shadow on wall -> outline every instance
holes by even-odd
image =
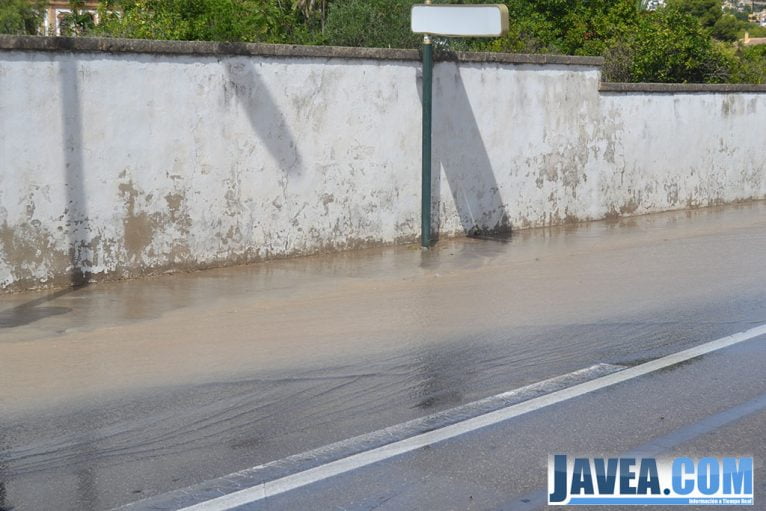
[[[452,63],[437,63],[434,68],[432,152],[432,206],[434,213],[435,233],[439,233],[442,224],[441,189],[442,172],[447,181],[464,233],[469,236],[501,238],[510,235],[511,227],[488,154],[462,79],[459,67]],[[422,77],[419,73],[417,89],[422,101]]]
[[[87,268],[92,264],[88,258],[93,256],[91,252],[87,200],[84,188],[84,161],[82,145],[83,137],[80,88],[77,61],[64,57],[59,63],[62,140],[62,148],[65,195],[64,217],[68,240],[68,273],[71,287],[21,304],[6,310],[0,311],[0,329],[22,326],[52,316],[68,313],[71,309],[63,307],[39,307],[89,283],[90,273]],[[0,486],[0,511],[4,497],[3,488]]]
[[[30,301],[0,312],[0,328],[11,328],[28,324],[50,316],[65,314],[72,309],[61,307],[38,307],[44,304],[88,284],[90,277],[89,269],[93,255],[90,239],[87,199],[84,187],[85,180],[83,148],[82,106],[77,61],[66,57],[59,61],[63,164],[65,195],[64,217],[66,231],[68,235],[68,273],[71,287]],[[2,511],[3,492],[0,487],[0,511]]]
[[[286,173],[300,175],[301,171],[301,158],[297,144],[288,126],[287,122],[268,89],[258,75],[253,64],[244,60],[238,59],[225,62],[225,71],[227,80],[224,84],[224,100],[227,104],[234,98],[241,104],[255,133],[282,170]]]
[[[90,236],[84,169],[82,111],[82,101],[79,77],[79,62],[72,57],[64,56],[59,63],[62,130],[62,140],[66,197],[65,215],[67,232],[69,237],[69,273],[71,285],[77,288],[88,284],[90,276],[89,268],[93,262],[88,259],[93,257]]]

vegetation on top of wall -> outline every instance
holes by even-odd
[[[33,1],[25,0],[0,0],[0,34],[25,35],[36,35],[40,34],[44,18],[44,12],[47,2],[44,0],[37,0]]]
[[[93,35],[150,39],[231,41],[289,43],[312,43],[311,31],[298,11],[287,1],[259,0],[104,0],[100,3],[99,12],[100,23],[91,31]]]
[[[607,80],[618,81],[725,83],[766,83],[766,58],[760,47],[746,47],[740,41],[746,31],[754,38],[766,34],[766,30],[748,21],[746,12],[723,10],[721,0],[667,0],[665,6],[653,11],[647,11],[643,0],[501,0],[508,6],[511,20],[509,33],[501,38],[486,40],[442,39],[439,47],[455,50],[465,50],[605,56],[604,76]],[[83,11],[83,0],[71,0],[73,9],[63,20],[64,34],[156,39],[237,41],[373,47],[415,48],[421,40],[409,31],[409,10],[418,0],[101,0],[96,25],[93,16]],[[44,1],[0,0],[0,31],[14,34],[39,32]],[[435,3],[482,3],[487,0],[435,0]]]

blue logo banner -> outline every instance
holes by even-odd
[[[603,458],[595,457],[573,457],[562,453],[549,456],[548,471],[548,505],[580,505],[683,505],[754,506],[753,483],[753,457],[660,458],[642,457]]]

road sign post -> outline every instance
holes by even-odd
[[[505,5],[452,5],[446,4],[432,5],[431,0],[426,0],[426,4],[414,5],[411,12],[411,28],[413,32],[424,34],[423,45],[422,136],[421,244],[425,250],[431,247],[431,223],[432,163],[431,159],[432,117],[433,35],[457,37],[499,37],[508,32],[508,11]]]
[[[422,125],[422,157],[421,232],[421,246],[428,249],[431,244],[431,211],[432,207],[431,200],[431,169],[432,165],[431,161],[432,151],[431,145],[432,139],[432,85],[433,63],[432,59],[433,51],[432,41],[429,35],[425,35],[423,42],[423,57]]]

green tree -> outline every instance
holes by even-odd
[[[31,1],[27,0],[0,0],[0,33],[4,34],[19,35],[37,35],[41,32],[41,28],[43,24],[45,10],[48,1],[40,0]]]
[[[634,0],[608,0],[600,2],[581,2],[579,9],[574,9],[564,18],[567,29],[564,35],[564,52],[576,55],[602,55],[607,49],[632,36],[639,22],[641,10]]]
[[[296,13],[289,3],[274,2],[270,0],[106,0],[101,3],[100,12],[102,21],[94,30],[95,34],[118,37],[157,39],[233,41],[262,42],[306,42],[305,34],[296,18]]]
[[[325,40],[328,44],[342,46],[412,48],[420,44],[421,38],[413,34],[410,30],[410,8],[417,0],[335,0],[329,5],[325,29]]]
[[[748,23],[743,25],[738,35],[744,38],[744,33],[747,32],[750,37],[766,37],[766,28],[754,23]]]
[[[615,40],[619,40],[631,32],[641,6],[634,0],[505,0],[509,8],[510,20],[509,35],[499,39],[474,43],[477,49],[492,51],[517,51],[533,53],[558,53],[582,55],[601,55]]]
[[[674,9],[698,19],[701,25],[706,28],[712,28],[721,17],[723,13],[721,0],[667,0],[667,7]]]
[[[723,41],[736,41],[738,38],[738,34],[741,25],[740,21],[732,15],[728,14],[723,14],[713,26],[711,33],[714,38]]]
[[[661,82],[718,83],[727,81],[730,71],[731,63],[714,43],[695,17],[671,5],[642,17],[630,45],[633,51],[633,59],[631,67],[632,81],[647,82]]]
[[[749,15],[752,11],[750,7],[748,6],[741,10],[737,9],[732,9],[728,8],[723,10],[723,14],[728,14],[734,16],[737,20],[747,22],[749,19]]]
[[[734,47],[728,46],[727,51],[731,52],[730,59],[732,63],[732,69],[729,81],[733,83],[750,83],[761,84],[766,83],[766,46],[761,45],[757,46],[747,47],[740,46]]]
[[[722,14],[720,0],[668,0],[667,7],[646,12],[644,0],[496,0],[507,4],[510,15],[510,30],[506,36],[492,39],[437,39],[438,49],[598,55],[606,56],[605,79],[624,81],[685,82],[763,81],[766,58],[756,50],[740,48],[731,43],[745,30],[763,30],[727,14]],[[109,36],[158,39],[239,41],[379,47],[415,48],[421,44],[421,37],[410,32],[409,13],[412,5],[423,0],[102,0],[99,12],[101,23],[94,27],[90,18],[81,17],[81,0],[71,0],[78,9],[64,28],[76,36],[85,33]],[[9,5],[28,7],[26,0],[0,0],[0,13],[7,13]],[[487,0],[433,0],[437,3],[483,3]],[[18,32],[25,25],[15,22],[5,24]]]

